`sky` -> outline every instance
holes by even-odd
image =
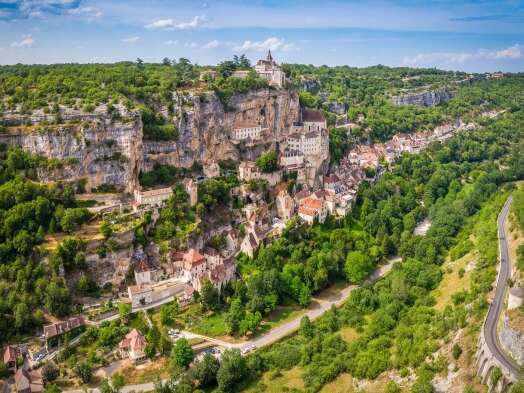
[[[164,57],[173,58],[186,57],[195,63],[212,65],[238,54],[245,54],[254,62],[271,49],[277,62],[314,64],[362,66],[376,65],[427,67],[474,72],[509,71],[513,72],[524,71],[524,0],[428,0],[424,1],[406,0],[391,1],[335,0],[129,0],[0,0],[0,64],[89,62],[100,63],[140,59],[149,62],[160,62]]]

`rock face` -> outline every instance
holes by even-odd
[[[11,145],[18,145],[31,152],[48,158],[59,160],[58,164],[49,167],[39,168],[38,174],[40,181],[53,181],[62,180],[73,181],[85,179],[87,191],[104,184],[108,184],[129,192],[133,190],[137,185],[142,156],[142,123],[139,114],[129,113],[109,114],[103,111],[91,113],[82,113],[77,111],[61,110],[58,122],[56,116],[36,115],[31,116],[17,115],[4,116],[2,120],[8,127],[8,132],[0,134],[0,143]]]
[[[298,119],[299,105],[297,93],[284,90],[262,89],[243,94],[237,94],[231,97],[226,108],[215,94],[211,92],[200,96],[194,95],[177,96],[174,110],[179,119],[179,139],[175,142],[160,142],[144,141],[143,148],[144,170],[150,170],[155,163],[168,164],[179,167],[189,167],[195,162],[206,163],[219,159],[223,160],[228,159],[236,160],[256,158],[260,153],[283,140],[291,126]],[[260,124],[266,130],[261,141],[251,145],[236,144],[230,139],[234,121],[250,120]]]
[[[396,96],[391,97],[391,101],[396,105],[405,105],[428,106],[435,106],[441,103],[449,101],[453,97],[453,93],[445,89],[438,89],[440,90],[426,91],[420,93],[412,94],[408,94]]]
[[[524,317],[518,309],[508,311],[504,318],[503,326],[499,332],[500,341],[503,347],[520,365],[524,365]]]
[[[105,184],[113,185],[122,190],[130,192],[138,186],[139,172],[151,170],[156,163],[188,168],[196,162],[205,165],[218,159],[254,159],[263,151],[275,146],[284,139],[292,125],[298,118],[299,110],[297,91],[263,89],[231,96],[226,108],[213,91],[197,95],[186,93],[175,93],[173,105],[179,133],[178,141],[144,141],[142,122],[139,113],[129,112],[119,105],[111,114],[104,105],[89,113],[62,107],[57,115],[45,114],[41,111],[28,115],[13,113],[4,113],[0,119],[9,130],[0,135],[0,143],[19,145],[30,152],[59,160],[59,166],[39,168],[38,173],[40,181],[77,180],[85,179],[87,191]],[[233,143],[230,137],[234,121],[251,120],[261,124],[265,131],[262,139],[249,145]]]

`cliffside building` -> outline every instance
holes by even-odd
[[[141,205],[156,206],[160,206],[173,194],[173,190],[169,187],[167,188],[162,188],[144,191],[138,189],[134,191],[135,202],[134,204],[135,208]]]
[[[275,62],[273,58],[270,50],[269,49],[266,59],[262,59],[257,62],[255,66],[255,70],[259,77],[267,80],[271,85],[279,87],[283,87],[285,80],[285,74],[282,70],[280,66]]]
[[[239,121],[234,122],[233,129],[233,136],[232,134],[233,139],[238,141],[243,140],[249,139],[256,140],[260,139],[262,131],[261,125],[253,121]]]

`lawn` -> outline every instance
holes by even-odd
[[[291,391],[294,389],[303,390],[305,387],[301,376],[303,371],[300,367],[296,367],[289,370],[285,370],[280,372],[265,372],[262,379],[255,384],[249,387],[246,391],[246,393],[253,393],[262,391],[265,393],[279,393],[285,391]],[[263,383],[265,389],[261,389]]]
[[[228,331],[225,322],[225,312],[204,312],[200,304],[192,304],[179,314],[176,320],[177,324],[181,325],[185,329],[195,333],[207,336],[214,337],[227,335]]]
[[[129,362],[124,363],[117,371],[119,373],[123,376],[126,384],[139,384],[151,382],[155,382],[169,378],[169,373],[168,360],[162,357],[156,359],[153,361],[149,361],[140,365],[135,365]]]
[[[348,343],[352,343],[354,341],[358,338],[360,334],[354,329],[350,327],[344,327],[338,332],[344,340]]]
[[[453,261],[447,260],[443,265],[444,276],[438,287],[433,292],[436,302],[435,308],[439,311],[443,311],[446,306],[452,303],[452,296],[458,292],[469,289],[470,287],[472,268],[470,264],[473,264],[477,256],[476,251],[471,251],[462,257]],[[462,278],[459,276],[459,271],[464,268],[464,274]]]

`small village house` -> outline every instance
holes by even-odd
[[[59,343],[60,339],[64,334],[69,333],[70,338],[77,335],[85,329],[85,321],[83,316],[69,318],[68,320],[55,323],[44,326],[44,338],[46,345],[46,349],[57,346]]]
[[[147,343],[145,338],[141,332],[135,328],[125,336],[125,338],[120,342],[118,347],[119,353],[122,358],[127,358],[134,362],[138,362],[145,359],[145,350]]]
[[[30,371],[23,368],[19,368],[14,377],[15,383],[15,388],[17,393],[39,393],[44,391],[44,385],[42,376],[39,370],[34,370]]]

